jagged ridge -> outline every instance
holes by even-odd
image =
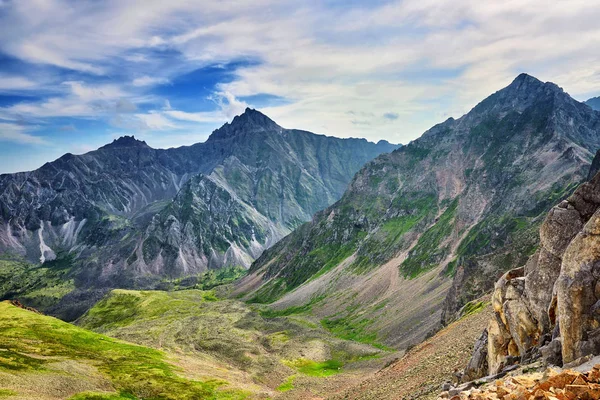
[[[337,200],[355,172],[365,163],[379,154],[397,147],[386,143],[374,144],[365,140],[333,138],[302,131],[284,129],[256,110],[247,109],[244,113],[214,132],[205,143],[165,150],[154,149],[132,137],[122,137],[95,151],[82,155],[68,154],[34,172],[0,175],[0,253],[13,253],[35,263],[69,255],[76,267],[75,275],[77,287],[145,287],[162,278],[201,273],[207,269],[231,265],[246,266],[267,247],[310,218],[312,214]]]

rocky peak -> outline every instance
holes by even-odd
[[[147,148],[149,147],[145,141],[138,140],[133,136],[123,136],[113,140],[114,141],[100,148],[132,148],[136,147],[143,148]]]
[[[235,117],[234,118],[231,123],[226,123],[220,128],[214,131],[209,138],[209,140],[222,139],[239,135],[244,133],[267,132],[280,132],[284,129],[268,117],[255,109],[247,108],[244,113]]]
[[[471,115],[471,118],[480,116],[484,114],[493,114],[504,115],[509,112],[514,111],[521,113],[533,105],[538,105],[550,101],[557,103],[567,103],[575,101],[558,86],[550,81],[545,83],[534,77],[524,73],[522,73],[513,80],[511,84],[488,97],[476,106],[473,110],[475,115]]]

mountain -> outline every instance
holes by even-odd
[[[264,250],[322,209],[339,199],[354,174],[370,159],[398,147],[383,141],[375,144],[362,139],[340,139],[282,127],[258,111],[247,108],[244,113],[213,132],[206,142],[180,148],[154,149],[133,137],[122,137],[99,149],[82,155],[67,154],[35,171],[0,175],[0,255],[24,258],[30,262],[43,264],[55,259],[68,259],[74,266],[71,276],[77,287],[118,287],[147,286],[160,279],[197,274],[211,269],[234,265],[247,266]]]
[[[587,100],[585,103],[593,109],[597,111],[600,111],[600,97],[595,97]]]
[[[600,114],[573,99],[555,84],[543,82],[522,73],[510,85],[488,97],[461,118],[448,120],[431,128],[418,139],[369,163],[358,172],[341,199],[261,255],[250,268],[250,274],[238,283],[234,294],[250,301],[271,303],[274,309],[285,309],[313,301],[312,311],[331,329],[360,339],[375,338],[387,345],[405,347],[420,341],[429,333],[456,318],[469,301],[491,290],[498,275],[516,265],[522,265],[538,246],[537,228],[552,205],[569,195],[586,177],[593,155],[600,146]]]

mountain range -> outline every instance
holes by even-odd
[[[244,113],[213,132],[206,142],[180,148],[154,149],[133,137],[121,137],[95,151],[80,155],[67,154],[33,172],[0,175],[0,253],[36,264],[67,260],[73,267],[68,276],[79,287],[146,287],[160,279],[193,275],[228,266],[248,267],[255,258],[314,214],[339,199],[354,174],[368,161],[397,147],[383,140],[376,144],[362,139],[340,139],[282,127],[258,111],[247,108]]]
[[[381,155],[359,171],[340,200],[314,217],[261,255],[250,269],[250,274],[237,283],[235,294],[250,301],[269,303],[278,310],[310,303],[313,311],[332,328],[363,339],[375,337],[381,342],[394,347],[405,347],[417,343],[440,327],[459,317],[472,300],[491,290],[498,275],[516,265],[522,265],[538,246],[537,230],[547,211],[556,203],[571,193],[587,176],[591,161],[600,144],[600,113],[575,100],[554,83],[544,83],[526,74],[521,74],[507,87],[488,97],[459,119],[450,119],[433,127],[416,140],[388,154]]]

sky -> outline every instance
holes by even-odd
[[[363,137],[375,142],[383,138],[394,143],[408,143],[436,123],[466,113],[481,100],[510,83],[522,71],[559,85],[581,102],[600,93],[600,0],[510,0],[498,1],[464,0],[320,0],[287,1],[273,0],[231,1],[191,0],[0,0],[0,173],[31,170],[68,152],[78,154],[90,151],[123,135],[132,135],[159,149],[204,142],[212,131],[250,107],[260,110],[284,127],[341,137]]]

